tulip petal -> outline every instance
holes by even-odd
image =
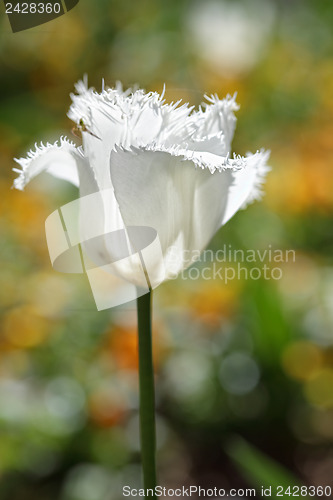
[[[35,150],[28,153],[26,158],[14,159],[21,166],[21,170],[17,169],[12,169],[20,175],[14,181],[14,187],[22,191],[26,184],[30,182],[36,176],[44,171],[54,176],[67,181],[77,186],[79,185],[79,179],[77,167],[78,162],[81,158],[79,151],[74,144],[69,141],[65,138],[61,138],[60,143],[56,142],[52,144],[37,146]]]
[[[224,144],[219,151],[215,151],[219,154],[225,154],[230,151],[237,120],[234,114],[239,108],[238,104],[236,102],[236,94],[233,96],[227,95],[227,97],[223,99],[219,99],[217,95],[205,96],[209,104],[204,103],[204,108],[193,114],[195,118],[196,136],[203,138],[222,133],[224,137]]]
[[[215,134],[222,131],[225,137],[227,143],[231,144],[236,126],[236,118],[233,112],[238,110],[239,106],[236,102],[236,93],[232,96],[228,95],[223,99],[219,99],[217,95],[205,96],[209,104],[205,105],[204,111],[201,114],[199,110],[199,122],[200,124],[198,130],[202,134]]]
[[[80,82],[76,85],[77,95],[71,95],[73,103],[67,115],[78,124],[83,121],[88,131],[82,132],[84,152],[95,174],[100,189],[107,189],[111,188],[109,168],[109,155],[116,144],[126,147],[132,145],[141,145],[154,141],[162,127],[163,118],[160,111],[162,99],[157,93],[151,93],[145,94],[141,89],[131,93],[131,90],[123,92],[120,85],[115,89],[106,89],[100,94],[87,87],[87,82]]]
[[[190,265],[204,248],[221,225],[227,207],[229,190],[233,180],[233,169],[230,165],[212,174],[205,161],[216,155],[205,156],[192,153],[192,159],[187,159],[183,152],[154,151],[138,148],[129,150],[118,150],[111,153],[111,178],[121,214],[126,226],[150,226],[156,230],[161,244],[165,270],[167,277],[175,276],[181,269]]]
[[[270,168],[267,165],[267,161],[271,152],[263,150],[254,154],[248,154],[245,160],[245,164],[244,168],[233,171],[233,176],[234,180],[229,189],[229,194],[227,207],[222,220],[222,224],[225,224],[240,208],[244,208],[253,201],[261,199],[262,195],[261,187]]]
[[[191,264],[208,243],[217,230],[234,215],[238,209],[257,198],[260,193],[260,185],[267,170],[266,163],[269,153],[262,152],[243,158],[237,157],[233,159],[223,158],[210,153],[193,152],[177,149],[162,151],[140,148],[133,148],[129,150],[118,149],[112,152],[110,161],[111,176],[115,194],[125,226],[150,226],[156,230],[160,240],[167,277],[175,275],[182,269]]]
[[[225,156],[228,154],[229,150],[223,132],[209,135],[206,137],[202,138],[196,133],[187,143],[187,149],[195,151],[213,153],[214,155]]]
[[[235,100],[236,94],[232,98],[229,94],[225,99],[220,99],[215,95],[209,97],[205,96],[209,103],[204,103],[200,110],[196,112],[188,113],[180,118],[178,125],[170,131],[164,132],[161,142],[168,147],[174,144],[183,144],[184,147],[197,151],[206,151],[220,155],[226,155],[230,150],[236,124],[236,118],[234,114],[239,108]],[[193,108],[187,108],[190,112]],[[182,107],[178,108],[180,112]]]

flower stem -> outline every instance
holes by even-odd
[[[138,326],[139,362],[140,411],[140,422],[141,444],[142,463],[144,486],[145,490],[150,489],[154,489],[156,485],[156,462],[155,458],[156,442],[155,419],[154,373],[153,368],[152,346],[151,323],[151,305],[152,293],[150,292],[137,298]],[[156,499],[155,495],[150,498]]]

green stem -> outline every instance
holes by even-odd
[[[140,398],[140,422],[141,444],[142,463],[144,486],[145,490],[150,489],[154,489],[156,485],[156,462],[155,458],[156,442],[155,419],[154,373],[153,368],[152,346],[151,323],[151,302],[152,294],[150,292],[137,299],[139,350],[139,376]],[[155,495],[149,498],[156,499]]]

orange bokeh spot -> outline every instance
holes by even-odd
[[[125,414],[125,407],[124,402],[120,401],[119,396],[114,398],[112,394],[105,391],[94,393],[91,398],[88,405],[90,417],[93,422],[100,427],[107,428],[115,426],[122,422]]]
[[[109,343],[110,352],[115,361],[118,368],[126,370],[138,370],[138,337],[136,328],[126,328],[118,327],[113,330],[110,336]]]
[[[112,362],[114,362],[118,370],[138,371],[138,334],[136,325],[134,326],[120,326],[116,325],[110,330],[107,336],[106,344],[104,345]],[[160,328],[153,325],[153,347],[154,369],[158,368],[163,350],[163,333]]]
[[[220,325],[223,320],[231,317],[234,313],[237,306],[238,286],[233,284],[226,285],[215,282],[208,282],[204,283],[200,283],[200,285],[194,293],[190,294],[190,310],[192,315],[210,327],[216,327]]]
[[[306,213],[315,209],[319,212],[330,212],[333,207],[333,172],[330,166],[333,151],[331,138],[333,131],[331,120],[324,120],[315,116],[312,121],[305,127],[297,131],[290,130],[292,142],[288,147],[279,146],[274,157],[276,164],[267,178],[265,203],[269,206],[282,212]]]

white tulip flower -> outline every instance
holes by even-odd
[[[221,100],[215,95],[206,98],[208,102],[197,111],[187,104],[176,103],[166,104],[163,95],[154,92],[146,93],[142,90],[122,90],[121,86],[104,89],[98,93],[81,80],[76,86],[77,94],[73,95],[69,115],[81,132],[83,145],[79,147],[64,138],[54,144],[43,145],[28,153],[27,157],[16,160],[20,165],[19,176],[14,182],[15,187],[22,190],[35,176],[44,171],[75,184],[80,189],[80,199],[99,193],[98,201],[89,204],[80,216],[81,240],[95,239],[87,248],[88,256],[96,263],[116,262],[113,272],[137,286],[143,286],[148,273],[142,274],[140,259],[124,259],[124,252],[113,245],[115,239],[109,236],[123,228],[132,229],[132,237],[136,228],[151,228],[158,237],[158,250],[147,254],[149,262],[149,275],[156,284],[175,276],[192,262],[207,245],[215,233],[240,209],[261,196],[261,186],[268,168],[266,164],[269,153],[262,151],[242,157],[230,154],[236,121],[234,113],[238,108],[234,97],[229,96]],[[145,233],[131,247],[147,246],[153,238]],[[104,238],[93,238],[102,233]],[[111,193],[111,197],[102,194]]]

